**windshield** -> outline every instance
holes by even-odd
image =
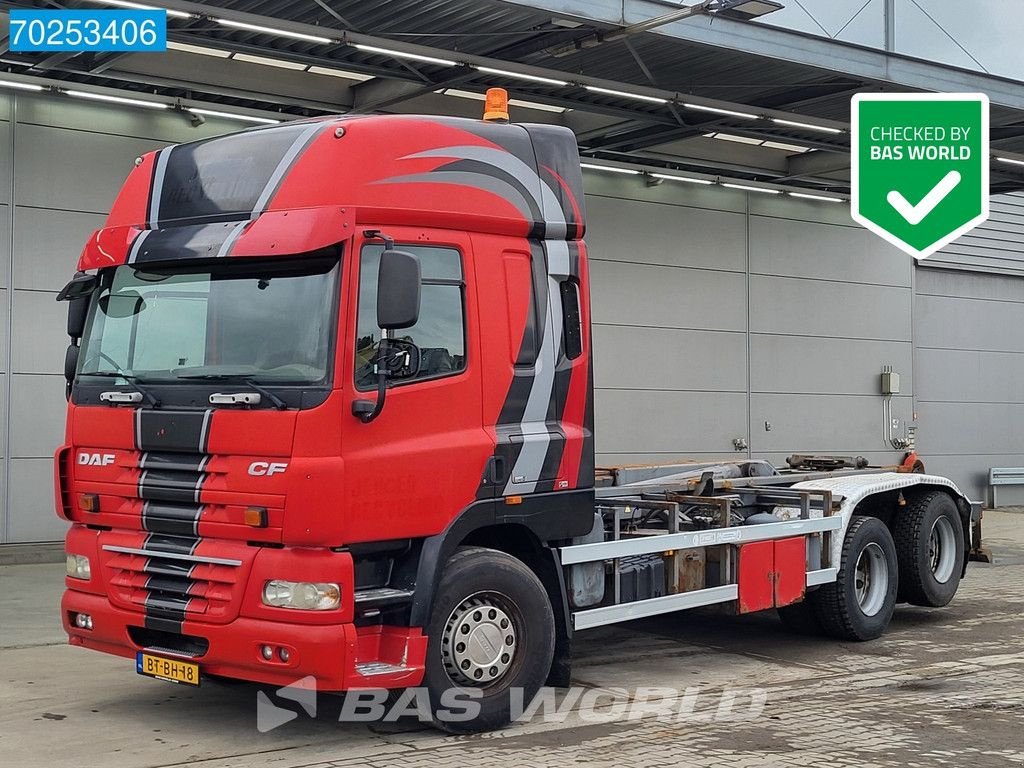
[[[121,266],[103,275],[102,289],[94,297],[77,369],[80,375],[123,375],[144,380],[183,380],[209,378],[246,378],[257,382],[310,384],[326,382],[329,373],[337,295],[338,258],[252,262],[242,265],[230,262],[188,270]]]

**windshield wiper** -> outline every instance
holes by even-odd
[[[259,384],[248,374],[216,374],[212,373],[196,374],[178,374],[177,378],[184,379],[211,380],[236,381],[243,383],[268,400],[279,410],[283,410],[287,409],[287,404],[279,397],[264,387]]]
[[[90,372],[79,374],[95,377],[124,379],[128,384],[132,388],[153,408],[159,408],[161,405],[161,401],[139,383],[139,379],[135,375],[124,372],[108,371],[101,371],[97,372]]]

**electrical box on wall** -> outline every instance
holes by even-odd
[[[883,371],[881,374],[881,393],[887,396],[899,394],[900,390],[900,377],[898,373],[891,371]]]

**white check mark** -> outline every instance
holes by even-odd
[[[916,225],[929,215],[950,193],[961,182],[961,176],[959,172],[954,170],[947,174],[915,205],[911,205],[899,191],[893,190],[888,193],[887,200],[894,209],[906,220],[912,225]]]

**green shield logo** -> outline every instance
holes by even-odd
[[[852,218],[913,257],[923,259],[989,218],[989,102],[985,94],[885,94],[859,94],[853,97],[851,125]]]

